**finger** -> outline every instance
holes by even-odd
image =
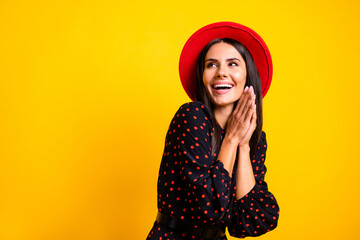
[[[251,119],[250,123],[248,127],[245,135],[241,141],[241,143],[245,142],[249,142],[249,141],[253,134],[255,129],[256,129],[256,111],[253,111],[253,112],[250,118],[251,118]]]
[[[240,107],[238,113],[241,115],[243,115],[245,109],[248,103],[249,99],[251,99],[251,97],[253,90],[252,86],[250,86],[249,90],[246,92],[244,97],[241,103],[240,102]]]
[[[254,106],[254,111],[251,118],[250,124],[253,125],[254,125],[254,130],[256,126],[257,117],[256,108],[256,103]]]
[[[246,106],[244,108],[242,114],[244,117],[245,118],[247,113],[255,102],[255,95],[253,92],[250,97],[247,100]]]
[[[254,102],[251,102],[250,107],[249,106],[247,113],[246,111],[245,115],[246,113],[244,121],[246,122],[250,122],[250,124],[253,117],[254,112],[257,112],[255,111],[256,107],[256,106]]]
[[[253,111],[253,112],[250,118],[251,118],[247,133],[247,135],[250,134],[250,136],[247,136],[250,138],[251,137],[253,133],[256,128],[256,111]]]
[[[238,113],[240,109],[241,105],[241,104],[243,101],[245,97],[247,92],[249,91],[249,87],[247,86],[246,86],[243,91],[237,103],[237,105],[233,112],[234,112],[234,114]]]

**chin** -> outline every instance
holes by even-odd
[[[220,107],[225,107],[231,105],[232,105],[237,101],[235,100],[214,100],[211,102],[215,105],[213,106]]]

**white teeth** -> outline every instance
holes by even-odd
[[[229,84],[218,84],[213,86],[215,87],[213,88],[217,88],[224,87],[230,88],[233,86]]]

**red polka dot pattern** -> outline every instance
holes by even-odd
[[[158,183],[158,210],[163,213],[185,222],[193,227],[197,227],[205,224],[227,226],[230,235],[242,238],[248,236],[259,236],[275,228],[279,217],[279,208],[275,198],[268,190],[264,178],[266,171],[264,163],[267,146],[265,133],[263,131],[255,156],[251,157],[256,183],[254,187],[243,199],[235,200],[236,178],[236,165],[231,178],[221,161],[216,159],[218,150],[211,156],[211,137],[214,131],[211,114],[207,107],[200,102],[190,102],[181,106],[172,120],[166,136],[164,152],[159,172]],[[201,240],[201,238],[185,232],[181,232],[162,225],[156,221],[147,238],[148,239],[168,239],[181,240],[190,239]],[[221,135],[221,140],[224,136],[224,132],[218,124]],[[217,239],[224,240],[226,236]]]

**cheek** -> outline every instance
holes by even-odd
[[[241,96],[243,92],[243,86],[239,86],[238,90],[237,88],[236,98],[239,99]]]
[[[237,90],[237,98],[241,98],[240,97],[243,92],[246,82],[246,73],[242,72],[240,72],[236,74]],[[235,75],[234,76],[235,78]]]
[[[209,71],[204,71],[203,74],[203,82],[205,86],[209,83],[211,78],[210,79],[210,75]]]
[[[236,79],[238,83],[242,83],[242,81],[245,85],[246,79],[246,72],[242,71],[241,72],[237,72],[233,74],[234,78]]]

